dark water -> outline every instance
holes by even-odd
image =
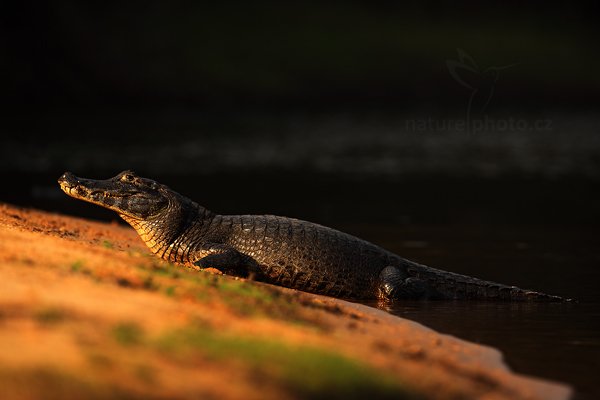
[[[490,232],[485,228],[414,227],[408,230],[411,241],[396,241],[387,229],[365,229],[365,234],[386,233],[378,240],[389,243],[388,247],[397,252],[436,266],[493,280],[575,298],[577,303],[513,303],[454,301],[405,301],[384,307],[388,312],[423,324],[438,331],[473,342],[492,346],[501,350],[509,367],[516,372],[568,383],[575,388],[577,399],[599,399],[598,374],[600,370],[600,306],[598,286],[600,249],[596,239],[582,235],[579,228],[543,229],[528,227],[496,227]]]
[[[415,302],[393,305],[388,308],[389,313],[421,323],[440,332],[448,334],[473,342],[492,346],[501,350],[509,367],[517,372],[569,383],[574,386],[580,398],[598,398],[599,394],[597,378],[600,368],[600,340],[598,336],[598,325],[600,321],[599,303],[575,304],[513,304],[454,302]]]

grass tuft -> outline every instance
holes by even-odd
[[[115,340],[120,344],[126,346],[131,346],[141,344],[143,340],[144,333],[141,327],[135,323],[131,322],[124,322],[116,325],[112,330],[112,335]]]
[[[142,382],[146,384],[151,384],[155,383],[156,371],[153,367],[148,365],[142,364],[138,364],[135,368],[134,372],[136,377]]]
[[[63,321],[66,317],[65,312],[60,309],[52,307],[48,307],[37,311],[34,315],[34,319],[40,323],[47,325],[51,325],[56,324]]]
[[[175,292],[176,290],[175,286],[170,286],[165,289],[165,294],[170,297],[171,297],[175,296]]]
[[[77,260],[71,264],[70,269],[73,272],[79,272],[84,266],[84,262],[81,260]]]

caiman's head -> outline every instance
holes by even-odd
[[[96,180],[79,178],[69,172],[62,175],[58,181],[63,191],[74,198],[86,201],[115,211],[126,219],[143,220],[149,220],[159,215],[169,207],[170,201],[177,195],[167,187],[150,179],[139,177],[132,171],[125,171],[112,178],[105,180]]]

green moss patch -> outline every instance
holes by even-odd
[[[155,343],[162,353],[180,362],[188,361],[192,363],[200,357],[206,361],[221,362],[241,361],[248,365],[256,378],[283,386],[301,398],[322,399],[360,399],[364,398],[379,399],[411,399],[418,398],[395,378],[384,372],[375,369],[368,365],[324,349],[306,346],[295,346],[278,341],[225,335],[197,327],[189,327],[162,335]]]
[[[143,341],[144,333],[141,327],[135,323],[131,322],[124,322],[120,323],[113,327],[112,331],[112,335],[115,340],[122,345],[126,346],[130,346],[139,344]]]
[[[248,281],[236,279],[236,277],[216,275],[151,258],[147,262],[137,263],[137,268],[148,274],[144,279],[144,283],[152,283],[143,287],[153,290],[161,288],[161,292],[170,297],[188,296],[200,302],[222,302],[235,313],[242,316],[255,317],[265,317],[281,319],[295,323],[314,325],[320,325],[314,321],[308,321],[302,314],[301,309],[295,296],[280,291],[274,288]]]
[[[51,307],[46,307],[35,312],[33,316],[36,321],[41,324],[47,325],[51,325],[59,323],[66,319],[66,315],[65,311],[59,308]]]

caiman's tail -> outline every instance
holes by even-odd
[[[519,288],[515,286],[509,286],[454,273],[444,271],[407,261],[406,267],[409,275],[418,278],[426,283],[434,292],[433,297],[438,296],[442,298],[451,299],[495,300],[506,301],[534,301],[557,302],[567,302],[573,300],[562,297]]]

